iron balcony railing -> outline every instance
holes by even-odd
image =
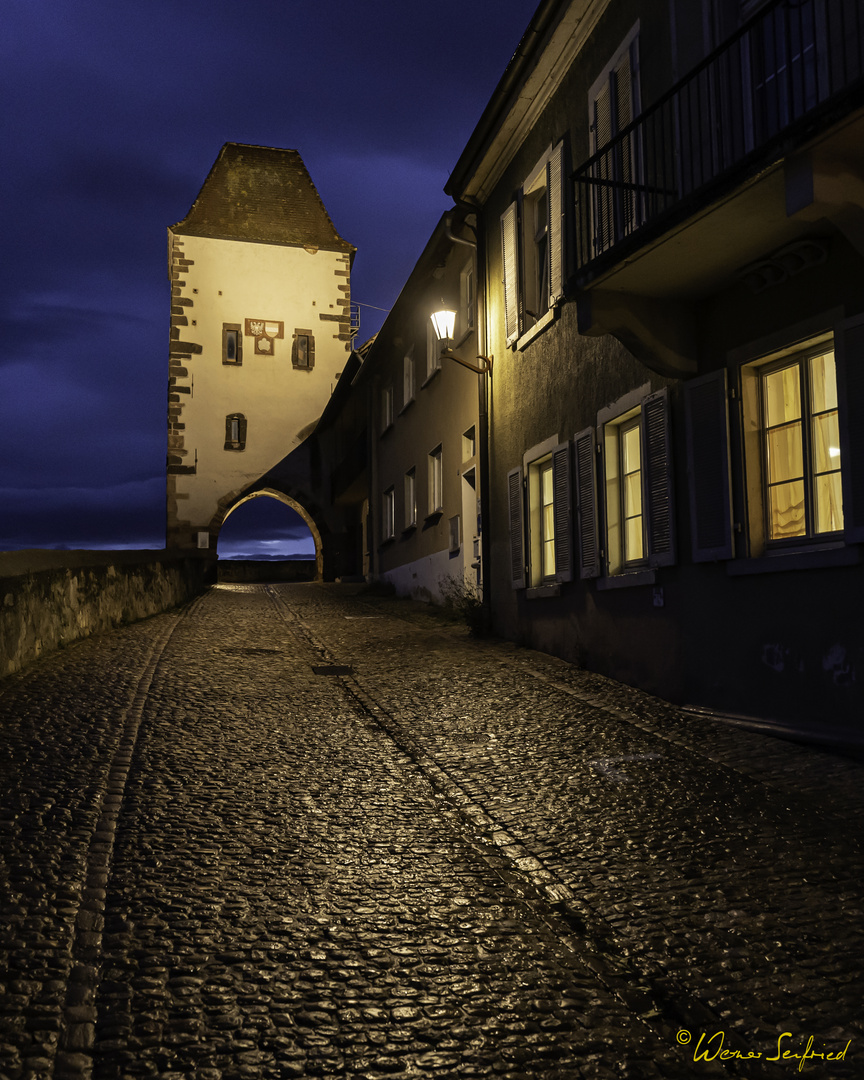
[[[572,174],[575,186],[577,272],[587,274],[618,257],[611,249],[637,234],[659,231],[666,220],[693,209],[693,198],[759,160],[790,136],[794,127],[807,125],[819,111],[860,85],[864,76],[864,5],[861,0],[773,0],[652,106],[637,117]]]

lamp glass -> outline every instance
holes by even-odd
[[[442,310],[432,314],[431,319],[435,328],[436,333],[439,340],[451,340],[453,336],[455,325],[456,312],[449,310]]]

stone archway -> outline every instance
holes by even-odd
[[[215,533],[217,538],[222,526],[227,519],[237,508],[255,498],[264,497],[272,498],[286,506],[298,514],[310,530],[315,545],[316,581],[323,581],[323,547],[320,531],[314,519],[302,505],[290,496],[275,488],[265,487],[240,497],[223,511],[215,516],[210,526],[211,534]]]

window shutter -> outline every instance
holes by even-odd
[[[245,416],[241,416],[239,419],[239,437],[240,449],[245,449],[247,438],[247,420]]]
[[[549,307],[554,305],[563,297],[564,265],[564,181],[563,158],[564,147],[563,142],[554,147],[546,166],[547,180],[548,245],[549,269]]]
[[[864,542],[864,422],[864,315],[840,322],[835,329],[835,359],[837,373],[841,452],[841,471],[843,490],[844,535],[848,542]]]
[[[311,369],[314,367],[315,357],[315,346],[314,335],[309,334],[307,348],[308,368]]]
[[[592,128],[593,136],[592,155],[602,149],[612,139],[612,116],[610,86],[608,80],[603,85],[593,103],[592,118]]]
[[[511,584],[514,589],[525,588],[525,583],[522,474],[521,467],[509,472],[507,476],[511,567],[510,572]]]
[[[579,541],[579,575],[581,579],[600,577],[601,571],[598,537],[597,484],[595,461],[595,435],[593,427],[580,432],[574,437],[577,526]]]
[[[727,407],[727,379],[725,369],[688,381],[683,386],[685,408],[692,553],[694,563],[733,558],[734,554],[731,507],[731,492],[728,449],[729,439]]]
[[[243,353],[243,332],[241,328],[238,328],[237,333],[237,342],[236,346],[237,354],[237,363],[242,365]]]
[[[572,527],[572,508],[570,471],[570,450],[569,443],[562,443],[552,452],[555,567],[555,578],[561,582],[573,580]]]
[[[504,303],[506,345],[512,344],[519,337],[519,313],[517,223],[517,204],[514,200],[501,217]]]
[[[644,453],[645,491],[648,514],[647,529],[649,565],[654,567],[674,564],[676,560],[674,526],[673,474],[672,470],[668,394],[666,388],[644,399],[641,412],[643,455]]]

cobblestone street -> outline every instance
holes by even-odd
[[[73,645],[0,682],[2,878],[0,1079],[335,1077],[659,1078],[864,1075],[864,853],[864,765],[705,720],[544,655],[495,640],[481,641],[423,606],[337,585],[222,585],[185,607]]]

